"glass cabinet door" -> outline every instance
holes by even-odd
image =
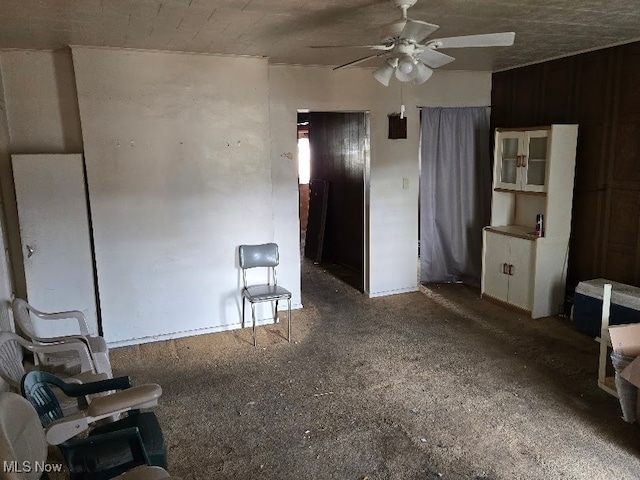
[[[501,188],[515,188],[518,182],[518,169],[520,149],[520,138],[512,134],[500,137],[499,154],[498,160],[499,162],[499,167],[496,173],[498,176],[498,183]]]
[[[525,146],[523,158],[520,165],[524,168],[523,177],[523,190],[544,192],[546,189],[548,135],[547,131],[533,131],[527,133],[525,137]]]

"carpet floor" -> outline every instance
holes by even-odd
[[[136,384],[158,382],[164,390],[156,411],[165,433],[170,472],[185,479],[368,479],[640,479],[640,437],[637,425],[622,422],[618,400],[596,387],[598,343],[576,331],[568,319],[552,318],[533,320],[480,299],[478,291],[461,285],[434,286],[418,292],[371,299],[327,273],[321,266],[303,263],[303,309],[293,311],[293,343],[286,342],[286,322],[258,328],[258,348],[253,347],[250,328],[112,350],[112,361],[116,375],[130,374]]]

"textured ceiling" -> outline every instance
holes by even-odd
[[[266,56],[274,63],[317,65],[338,65],[369,54],[367,49],[312,49],[307,46],[372,43],[378,41],[380,27],[400,17],[400,10],[389,0],[0,0],[0,48],[39,49],[61,48],[70,45],[83,45]],[[410,18],[437,24],[441,27],[431,38],[508,31],[516,31],[515,45],[511,47],[476,48],[442,50],[458,59],[444,68],[470,70],[500,70],[640,39],[640,2],[636,0],[419,0],[408,12]],[[360,66],[372,66],[382,61],[378,60]]]

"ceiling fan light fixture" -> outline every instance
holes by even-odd
[[[433,70],[420,61],[416,65],[416,71],[413,80],[414,84],[419,85],[427,81],[433,74]]]
[[[410,55],[404,55],[399,61],[398,68],[402,73],[407,75],[411,74],[414,70],[416,62]]]
[[[414,79],[416,72],[416,66],[417,62],[410,55],[405,55],[400,59],[398,63],[398,67],[395,71],[395,75],[398,80],[402,82],[408,82]]]
[[[392,58],[394,59],[389,59],[379,68],[373,73],[374,78],[379,82],[385,86],[388,86],[390,81],[397,66],[398,62],[398,58]]]
[[[393,57],[372,73],[375,79],[384,86],[388,86],[393,75],[401,82],[412,82],[417,85],[424,83],[432,76],[434,69],[444,66],[455,60],[453,57],[437,50],[442,49],[478,47],[499,47],[513,45],[515,38],[515,32],[506,32],[459,36],[430,39],[431,35],[439,29],[438,25],[419,20],[408,18],[406,11],[419,0],[391,0],[393,4],[403,12],[401,18],[383,26],[381,30],[382,39],[378,44],[358,45],[334,45],[316,46],[311,48],[367,48],[374,51],[375,53],[338,66],[333,69],[336,70],[357,65],[379,57]]]

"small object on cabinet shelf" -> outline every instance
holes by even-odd
[[[536,226],[535,233],[536,237],[543,237],[544,235],[544,224],[543,226],[544,220],[544,215],[542,214],[537,214],[536,217]]]

